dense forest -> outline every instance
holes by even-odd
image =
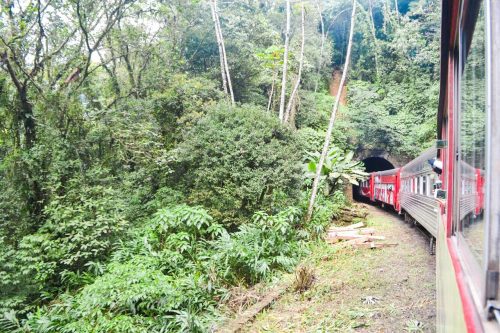
[[[313,242],[321,237],[330,220],[346,202],[344,187],[363,178],[363,166],[352,157],[361,149],[380,148],[404,159],[414,157],[435,138],[439,67],[439,3],[435,0],[286,1],[282,0],[208,1],[200,0],[68,0],[4,1],[0,7],[0,332],[131,332],[210,331],[223,319],[233,286],[250,286],[295,268]],[[340,75],[348,77],[322,168],[316,168],[325,140]],[[320,173],[319,191],[311,218],[305,217],[316,170]],[[353,34],[350,65],[346,65],[351,30]]]

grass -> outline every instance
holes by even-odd
[[[257,316],[256,320],[245,328],[244,332],[435,332],[435,270],[434,257],[428,254],[427,239],[393,215],[370,207],[370,215],[366,221],[368,225],[376,228],[377,234],[386,236],[388,242],[398,242],[398,247],[372,250],[368,249],[339,249],[323,242],[318,242],[311,245],[311,254],[304,264],[314,270],[315,280],[310,288],[300,293],[291,291],[287,293],[270,308]]]

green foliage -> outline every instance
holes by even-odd
[[[342,184],[346,181],[351,184],[358,185],[358,180],[363,180],[369,175],[364,171],[364,167],[361,162],[352,160],[355,154],[351,151],[346,154],[337,147],[333,146],[327,153],[321,172],[321,177],[325,180],[327,185],[326,189],[327,193],[330,193],[332,189],[337,189],[337,186]],[[306,176],[309,178],[314,178],[317,171],[317,164],[319,161],[321,153],[318,152],[309,153],[309,161],[307,165],[307,171]]]
[[[45,210],[47,221],[37,232],[23,237],[16,246],[2,248],[0,255],[11,256],[0,266],[3,273],[0,283],[10,286],[3,289],[0,299],[2,303],[14,299],[16,294],[23,297],[31,297],[37,294],[45,298],[57,293],[59,285],[76,286],[88,281],[88,277],[79,272],[89,269],[89,264],[106,260],[114,243],[124,232],[129,223],[125,217],[125,204],[120,193],[104,182],[100,185],[83,186],[81,180],[75,180],[76,184],[80,186],[71,188],[64,196],[54,198]]]
[[[254,106],[246,105],[239,107],[231,107],[224,104],[220,104],[208,111],[207,116],[200,120],[178,148],[179,170],[184,172],[182,178],[190,201],[208,207],[212,216],[226,224],[240,224],[255,211],[261,209],[267,211],[276,205],[276,195],[283,193],[293,201],[297,194],[300,184],[300,146],[292,132],[281,125],[277,119]]]
[[[435,105],[438,93],[438,83],[431,83],[425,78],[418,78],[411,82],[389,82],[384,85],[374,84],[358,81],[350,83],[349,96],[350,103],[347,112],[351,125],[355,132],[359,146],[366,149],[383,148],[398,156],[410,158],[419,154],[423,149],[427,148],[434,137],[436,124],[435,117],[436,112]]]
[[[302,91],[301,107],[296,118],[296,127],[301,128],[326,129],[334,101],[334,97],[321,93],[316,93],[308,91]]]
[[[242,282],[255,283],[269,276],[277,270],[291,270],[295,266],[304,250],[299,244],[297,231],[302,213],[299,209],[290,207],[273,216],[260,211],[254,215],[252,224],[241,226],[240,231],[230,234],[213,220],[203,208],[178,205],[161,209],[147,222],[145,227],[137,230],[136,236],[117,250],[117,254],[107,266],[105,272],[101,271],[78,292],[61,294],[55,302],[29,315],[26,320],[19,321],[14,311],[6,313],[0,327],[14,331],[57,332],[176,332],[204,332],[217,313],[217,303],[226,296],[226,285]],[[185,240],[195,240],[195,242],[185,243]],[[141,240],[139,245],[135,243],[137,239]]]
[[[161,127],[162,134],[165,144],[170,146],[182,140],[184,134],[189,131],[194,124],[204,115],[204,111],[208,106],[213,104],[222,98],[222,94],[217,88],[215,82],[201,77],[191,78],[184,74],[180,74],[172,77],[168,88],[154,95],[154,114]]]
[[[292,270],[298,262],[303,251],[297,242],[298,237],[297,230],[302,212],[296,208],[290,207],[272,216],[260,211],[253,215],[253,223],[240,226],[240,230],[232,234],[223,233],[220,239],[213,243],[214,249],[214,263],[219,275],[228,283],[235,284],[242,281],[253,284],[268,276],[277,270]]]
[[[341,208],[345,206],[347,201],[342,190],[338,190],[329,196],[319,193],[317,197],[311,221],[305,225],[302,234],[308,238],[319,239],[323,237],[327,228],[331,223],[333,218],[338,217],[341,213]],[[307,201],[305,201],[305,202],[307,206]]]

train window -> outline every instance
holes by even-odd
[[[428,177],[429,181],[429,185],[428,196],[433,196],[436,188],[436,178],[434,174],[430,174]]]
[[[482,200],[479,199],[483,190],[480,185],[481,181],[475,175],[484,174],[485,166],[486,140],[486,109],[485,50],[484,13],[481,5],[472,38],[468,35],[469,31],[464,31],[462,35],[461,56],[462,70],[460,80],[459,123],[459,152],[460,160],[458,164],[459,190],[457,192],[459,205],[458,210],[459,230],[463,238],[462,245],[464,243],[481,268],[483,260],[484,238],[484,229]]]
[[[422,193],[423,195],[427,195],[427,176],[425,175],[423,176],[422,177]]]

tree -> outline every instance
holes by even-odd
[[[318,11],[319,19],[320,17],[321,34],[321,38],[320,55],[317,67],[317,74],[318,78],[316,79],[314,91],[315,92],[317,91],[319,79],[319,75],[323,64],[323,57],[324,49],[327,33],[325,30],[325,26],[323,16],[321,2],[321,0],[317,0],[316,2],[316,6]]]
[[[304,59],[305,33],[305,15],[304,2],[301,5],[301,45],[299,65],[297,76],[297,79],[291,94],[289,100],[284,116],[283,122],[286,123],[289,121],[290,114],[292,109],[293,103],[298,91],[300,85],[303,65]]]
[[[218,13],[217,0],[211,0],[210,4],[212,12],[213,19],[215,26],[217,41],[219,49],[222,76],[223,85],[225,93],[229,92],[232,104],[234,104],[234,95],[232,86],[230,73],[229,69],[224,41],[220,23],[220,19]]]
[[[191,202],[209,207],[212,216],[228,225],[241,224],[258,209],[270,212],[281,204],[279,197],[288,197],[288,202],[295,200],[298,193],[300,173],[301,146],[291,130],[281,124],[276,117],[265,112],[265,110],[251,105],[244,105],[240,107],[232,107],[222,103],[209,110],[206,116],[196,124],[178,149],[178,172],[182,174],[180,181],[186,194]]]
[[[331,114],[327,131],[325,137],[323,148],[317,167],[310,198],[306,220],[310,221],[313,212],[315,199],[317,194],[322,170],[329,148],[333,129],[342,91],[344,87],[348,72],[351,53],[353,36],[354,34],[356,8],[357,4],[354,0],[352,3],[351,24],[347,52],[342,76],[334,105]]]
[[[286,25],[285,34],[284,55],[283,68],[282,73],[281,94],[280,98],[279,119],[283,124],[284,118],[285,108],[286,88],[287,82],[286,78],[287,74],[288,56],[289,49],[290,27],[290,0],[286,0]]]

